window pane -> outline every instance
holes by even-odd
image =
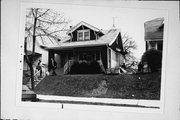
[[[83,40],[83,32],[79,32],[78,35],[78,40]]]
[[[84,38],[85,40],[89,40],[90,39],[90,35],[89,32],[84,32]]]

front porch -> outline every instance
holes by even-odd
[[[101,69],[102,72],[103,70],[103,73],[107,73],[111,74],[115,73],[119,74],[123,72],[124,74],[124,70],[122,70],[121,66],[122,66],[124,62],[123,57],[120,52],[118,52],[111,48],[106,45],[100,45],[102,46],[97,46],[79,47],[67,47],[63,48],[60,47],[56,49],[50,49],[49,52],[49,63],[51,58],[54,58],[57,63],[58,69],[59,69],[57,73],[60,72],[60,74],[62,74],[64,70],[64,74],[68,74],[70,71],[71,66],[74,62],[83,63],[91,64],[91,62],[96,61],[100,65]]]
[[[49,62],[51,58],[54,58],[57,63],[58,68],[57,69],[57,74],[65,74],[67,73],[67,69],[69,69],[73,62],[76,61],[81,63],[82,62],[90,63],[90,62],[94,61],[98,61],[103,68],[106,69],[107,69],[107,47],[105,46],[99,46],[95,47],[83,47],[77,48],[61,49],[61,48],[57,50],[49,50]]]

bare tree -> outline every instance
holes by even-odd
[[[122,53],[124,57],[126,65],[127,68],[133,66],[135,63],[136,65],[136,59],[133,53],[133,49],[134,51],[137,47],[136,43],[135,42],[132,38],[133,37],[131,37],[126,33],[122,36],[123,46],[123,53]]]
[[[35,59],[35,48],[37,40],[39,40],[39,39],[44,43],[48,41],[51,41],[52,44],[57,44],[59,40],[59,38],[60,32],[64,30],[70,21],[65,18],[63,14],[56,11],[50,9],[38,8],[28,8],[26,12],[26,19],[25,32],[26,32],[24,52],[25,52],[25,59],[30,69],[31,81],[31,88],[34,89],[34,69],[33,67]],[[29,54],[27,47],[28,44],[32,44],[32,46]]]

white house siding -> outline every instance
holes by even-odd
[[[125,60],[122,54],[119,53],[119,64],[120,66],[124,64],[125,62]]]
[[[43,49],[41,49],[42,59],[41,57],[42,63],[47,65],[48,63],[48,51],[47,51]]]
[[[108,55],[107,53],[107,59],[108,57],[107,61],[108,59],[108,68],[113,68],[118,67],[122,65],[123,65],[124,61],[124,59],[122,55],[122,54],[116,52],[109,48],[107,50]]]
[[[114,68],[118,65],[117,64],[116,52],[114,52],[111,48],[111,68]]]
[[[48,62],[48,51],[44,49],[41,48],[39,43],[37,42],[36,41],[35,49],[35,53],[38,53],[39,55],[35,62],[34,61],[34,65],[37,65],[38,60],[41,60],[42,62],[42,64],[46,64],[47,66]],[[31,42],[28,41],[27,45],[27,49],[28,51],[32,51],[32,42],[30,41]],[[23,69],[25,70],[29,70],[28,66],[25,60],[24,59],[24,64]]]
[[[120,66],[120,54],[118,53],[116,53],[116,62],[117,62],[116,66]]]

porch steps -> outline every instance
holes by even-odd
[[[70,69],[73,63],[73,60],[68,60],[64,66],[64,74],[68,74],[70,71]]]

